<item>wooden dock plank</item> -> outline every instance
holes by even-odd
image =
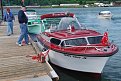
[[[43,76],[42,78],[38,78],[34,79],[36,78],[32,79],[31,80],[32,81],[52,81],[51,78],[50,80],[48,76]],[[24,80],[18,80],[21,81],[31,81],[29,80],[31,79],[28,79]]]
[[[31,57],[25,57],[28,55],[35,55],[35,51],[33,49],[31,45],[28,45],[20,47],[15,44],[16,41],[15,38],[11,38],[11,40],[10,39],[8,43],[7,40],[8,42],[8,39],[0,39],[3,42],[1,43],[0,44],[2,47],[2,43],[4,45],[1,49],[0,47],[0,79],[4,79],[18,77],[29,75],[31,75],[35,76],[35,74],[39,74],[39,76],[41,72],[41,75],[44,75],[48,73],[46,69],[47,69],[46,66],[47,68],[46,64],[42,63],[44,64],[38,62],[31,59]],[[6,45],[8,46],[5,47],[5,45]],[[10,43],[9,43],[10,41],[12,42]]]
[[[2,26],[0,26],[0,81],[16,81],[20,80],[23,81],[23,80],[28,78],[29,79],[37,77],[46,76],[47,76],[50,70],[49,69],[48,65],[45,63],[41,63],[35,60],[31,60],[33,59],[30,57],[26,57],[29,55],[36,55],[36,51],[34,50],[33,49],[32,45],[25,45],[20,47],[17,45],[16,44],[17,39],[19,34],[19,28],[17,24],[15,24],[14,27],[14,35],[8,36],[5,35],[6,27],[6,25]]]
[[[34,49],[29,45],[28,47],[27,45],[22,47],[20,47],[17,45],[16,44],[17,37],[13,38],[7,38],[3,39],[2,37],[2,40],[0,36],[0,43],[1,41],[0,46],[2,46],[0,49],[0,55],[1,53],[0,58],[3,57],[5,58],[6,56],[6,58],[9,57],[13,56],[11,57],[15,56],[19,56],[23,55],[21,56],[26,55],[24,56],[28,55],[32,55],[35,54],[35,51],[29,51]],[[7,45],[7,46],[6,47],[6,45]],[[11,54],[10,55],[10,53],[11,53]]]

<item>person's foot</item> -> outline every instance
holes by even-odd
[[[10,36],[10,34],[6,35],[9,36]]]
[[[29,45],[31,45],[30,41],[28,44]]]
[[[19,46],[22,46],[22,44],[20,44],[17,42],[15,43]]]
[[[31,45],[30,41],[29,43],[25,44],[27,45]]]

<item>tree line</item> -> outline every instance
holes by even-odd
[[[74,3],[82,5],[83,4],[92,4],[96,2],[100,2],[107,3],[113,2],[116,0],[24,0],[24,4],[27,6],[37,6],[41,5],[39,6],[53,5],[66,4],[74,4],[72,3],[76,4]],[[3,5],[6,6],[20,6],[21,4],[21,0],[3,0]],[[118,0],[120,1],[121,1],[121,0]]]

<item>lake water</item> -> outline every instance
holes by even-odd
[[[121,47],[121,7],[97,7],[95,8],[55,8],[39,9],[35,9],[39,15],[40,14],[50,13],[57,12],[64,12],[68,11],[74,13],[82,25],[83,25],[87,28],[89,29],[93,29],[97,31],[98,31],[103,34],[108,28],[109,34],[109,38],[110,40],[114,40],[114,44],[115,42],[119,47],[119,52],[111,57],[106,64],[102,73],[101,81],[121,81],[121,49],[120,51]],[[83,74],[82,72],[82,74],[75,72],[67,70],[57,67],[56,68],[53,64],[53,67],[56,71],[60,78],[60,80],[58,81],[98,81],[98,79],[95,80],[94,77],[89,76],[88,74]],[[98,13],[103,10],[107,10],[111,11],[113,15],[112,19],[101,19],[97,18]],[[19,9],[13,9],[12,11],[16,14],[17,14],[18,10]]]

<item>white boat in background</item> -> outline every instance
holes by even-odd
[[[112,16],[112,15],[111,11],[101,11],[100,13],[99,11],[98,17],[101,18],[111,18]]]
[[[36,19],[38,18],[37,15],[36,11],[34,10],[26,10],[26,12],[25,13],[29,20]]]

